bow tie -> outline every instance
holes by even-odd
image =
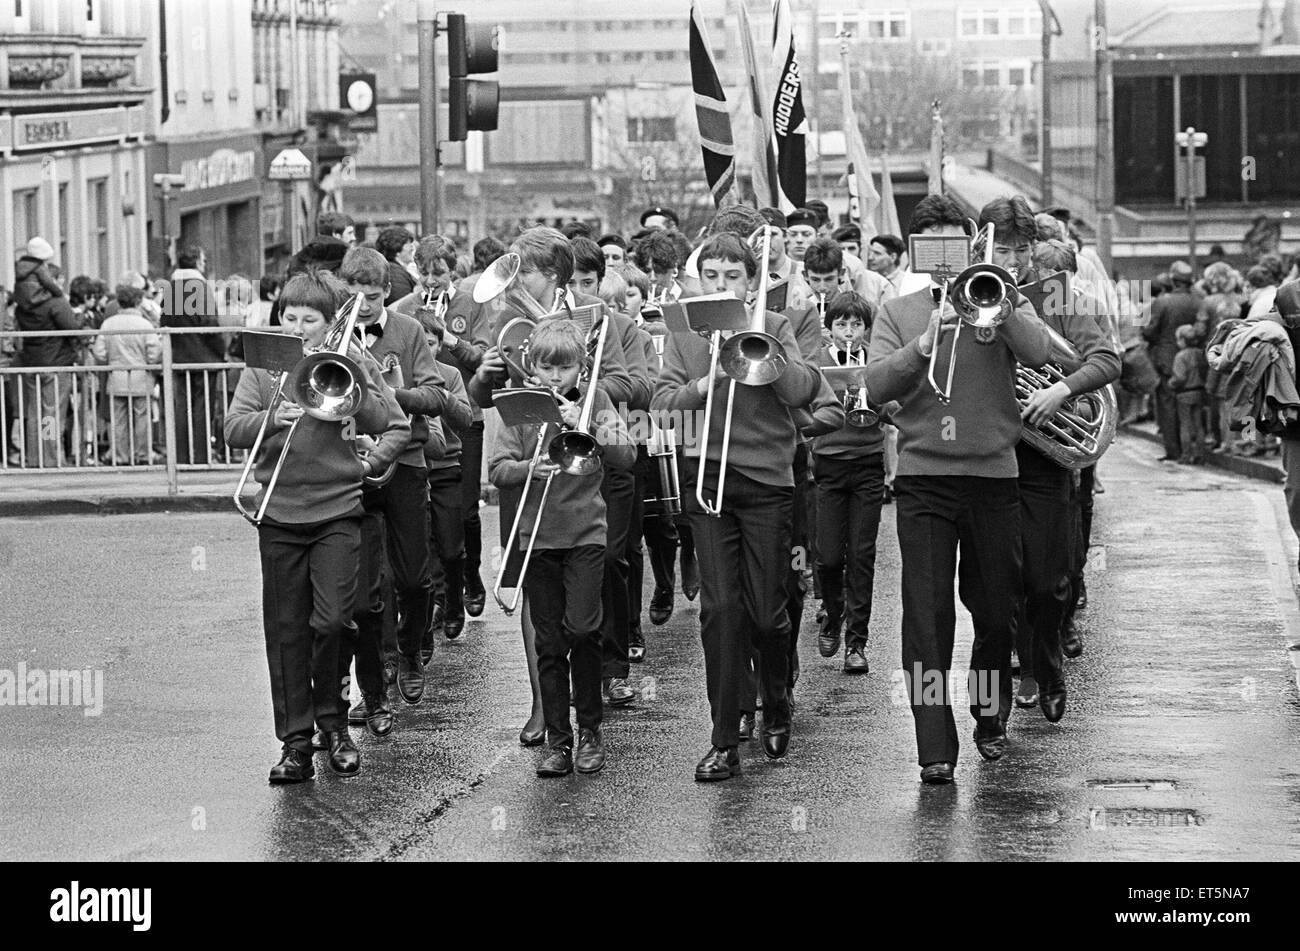
[[[373,324],[361,328],[366,336],[383,337],[383,327],[377,322]]]

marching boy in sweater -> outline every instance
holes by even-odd
[[[314,721],[327,736],[330,768],[344,776],[357,773],[361,757],[349,735],[339,670],[340,643],[350,627],[358,576],[362,480],[373,462],[358,458],[354,434],[409,436],[409,423],[379,376],[378,367],[354,346],[348,352],[366,373],[364,398],[355,418],[337,423],[306,416],[301,407],[288,400],[276,404],[256,469],[257,481],[265,487],[282,450],[290,425],[299,422],[265,518],[258,528],[263,582],[263,613],[276,733],[283,744],[282,759],[270,772],[270,783],[298,783],[315,775],[311,758]],[[292,277],[280,297],[283,332],[302,338],[307,349],[320,346],[345,291],[329,274],[314,271]],[[250,449],[274,398],[278,378],[267,370],[251,368],[243,373],[225,421],[225,438],[230,447]]]
[[[564,776],[576,769],[585,774],[599,771],[606,761],[600,730],[602,715],[602,583],[605,571],[606,505],[601,493],[602,471],[581,476],[560,473],[544,452],[531,476],[533,480],[519,528],[519,550],[526,550],[537,517],[545,479],[554,474],[524,584],[528,594],[527,608],[534,628],[542,709],[546,727],[547,750],[536,771],[539,778]],[[565,425],[577,427],[586,392],[576,390],[587,356],[584,334],[576,322],[544,321],[531,336],[530,355],[535,375],[558,396]],[[540,438],[546,443],[556,434],[553,425],[540,435],[536,426],[520,425],[502,430],[490,464],[490,481],[499,488],[522,486],[530,476],[529,467]],[[594,435],[603,450],[603,466],[630,471],[635,461],[635,449],[609,396],[597,388],[593,407]],[[569,713],[571,678],[579,729],[576,763],[573,754],[574,739]]]
[[[818,565],[825,617],[819,633],[819,649],[823,657],[833,657],[839,648],[841,624],[847,620],[843,669],[845,673],[867,673],[869,669],[865,654],[872,601],[877,536],[884,489],[883,432],[879,422],[863,429],[845,423],[834,432],[814,438],[812,446],[817,476]],[[822,366],[865,364],[867,336],[875,311],[870,301],[852,291],[833,296],[826,310],[825,323],[833,342],[822,349],[819,361]]]
[[[899,462],[895,486],[898,534],[902,559],[902,662],[915,722],[922,782],[951,783],[958,752],[958,738],[947,685],[955,632],[953,580],[961,550],[959,595],[976,622],[970,673],[984,694],[994,686],[1010,705],[1010,656],[1013,616],[1021,596],[1020,518],[1016,450],[1022,424],[1014,383],[1014,363],[1039,367],[1049,358],[1049,334],[1029,303],[1011,289],[1015,307],[1005,321],[988,333],[966,327],[953,347],[957,315],[950,303],[938,310],[939,287],[932,286],[886,302],[873,326],[867,368],[867,387],[875,400],[901,403],[893,419],[899,430]],[[979,704],[973,689],[971,712],[976,719],[975,743],[983,758],[1000,759],[1005,747],[1005,726],[999,715],[998,696]],[[936,380],[946,380],[950,362],[957,361],[949,402],[942,401],[927,380],[928,364],[937,346]],[[931,229],[938,234],[964,235],[961,224],[940,221]],[[919,204],[913,220],[921,220],[928,198]]]
[[[720,517],[710,516],[700,507],[694,492],[684,491],[683,507],[693,530],[701,577],[701,629],[712,718],[711,748],[695,769],[697,781],[725,780],[739,772],[738,748],[744,669],[753,644],[760,656],[764,751],[771,759],[785,756],[791,731],[788,680],[790,623],[786,608],[786,575],[789,570],[794,488],[793,462],[799,433],[790,411],[809,406],[820,389],[816,352],[802,355],[787,318],[767,311],[763,329],[778,339],[789,359],[779,379],[763,386],[736,385],[727,473]],[[715,412],[708,441],[708,459],[701,459],[699,443],[684,446],[681,486],[695,486],[699,466],[706,463],[705,496],[716,501],[724,415],[730,381],[721,367],[710,377],[710,342],[696,334],[676,333],[669,336],[651,408],[703,414],[709,389],[714,389]],[[703,293],[728,292],[745,301],[761,266],[747,244],[734,235],[722,232],[705,241],[698,258]]]

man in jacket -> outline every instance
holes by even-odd
[[[1191,292],[1193,274],[1190,265],[1183,261],[1175,261],[1168,272],[1174,288],[1169,293],[1163,294],[1152,303],[1150,323],[1143,329],[1143,336],[1150,346],[1150,357],[1161,379],[1155,393],[1157,423],[1164,445],[1164,454],[1159,461],[1178,461],[1182,452],[1178,431],[1177,399],[1168,385],[1177,351],[1176,331],[1179,326],[1196,322],[1198,302]]]
[[[82,321],[65,296],[60,282],[61,270],[53,263],[54,251],[50,244],[39,236],[28,241],[25,255],[15,265],[16,282],[13,294],[16,328],[20,331],[80,330]],[[30,467],[56,467],[62,464],[61,441],[70,402],[72,375],[66,372],[23,374],[21,386],[24,422],[25,464]],[[18,365],[25,367],[71,367],[76,363],[77,339],[68,337],[24,338]]]
[[[215,404],[221,399],[222,390],[215,370],[193,369],[193,365],[223,363],[225,359],[224,334],[176,334],[171,338],[175,410],[171,424],[174,428],[178,464],[208,464],[212,462],[210,437]],[[163,309],[162,326],[166,328],[198,328],[218,326],[218,310],[214,290],[205,277],[206,257],[204,250],[197,246],[189,246],[180,251]]]

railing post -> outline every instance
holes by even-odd
[[[162,335],[162,371],[163,423],[166,453],[166,474],[169,494],[174,496],[179,494],[176,438],[174,422],[175,418],[175,395],[173,371],[172,335],[164,331]]]

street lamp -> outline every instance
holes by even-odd
[[[1062,29],[1048,0],[1038,0],[1041,11],[1041,66],[1040,73],[1041,101],[1039,121],[1039,135],[1041,182],[1041,206],[1045,208],[1053,205],[1053,189],[1051,143],[1051,95],[1049,77],[1052,37],[1062,35]]]

